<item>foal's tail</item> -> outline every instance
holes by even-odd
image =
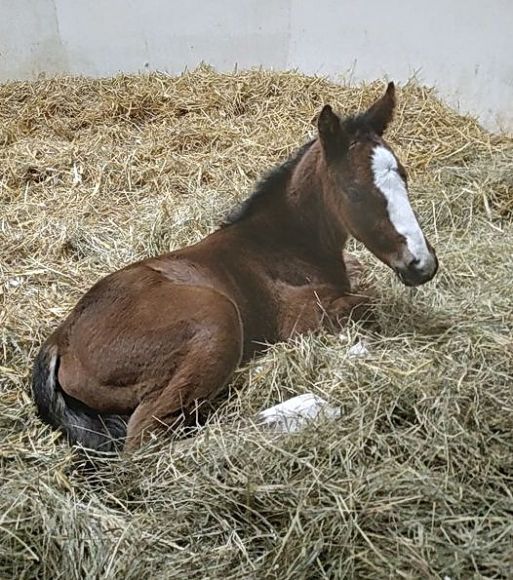
[[[32,379],[32,391],[39,417],[45,422],[61,430],[72,444],[77,443],[88,449],[110,452],[119,449],[126,434],[126,425],[122,417],[118,415],[101,415],[74,398],[64,392],[58,382],[57,375],[59,360],[57,346],[45,344],[41,349],[34,363]]]

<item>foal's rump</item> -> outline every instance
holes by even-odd
[[[42,348],[35,362],[33,377],[33,393],[40,417],[46,422],[62,430],[70,441],[92,449],[111,450],[115,447],[115,440],[125,436],[126,425],[122,417],[128,418],[144,400],[154,397],[169,385],[177,372],[183,373],[183,360],[201,367],[202,360],[190,361],[190,352],[209,352],[208,346],[214,336],[231,344],[235,330],[239,338],[242,332],[236,307],[227,297],[212,288],[174,283],[159,273],[143,267],[122,271],[103,280],[86,294],[64,323]]]

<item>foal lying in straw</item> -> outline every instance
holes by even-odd
[[[423,285],[435,275],[438,265],[435,253],[427,241],[409,204],[405,170],[382,136],[393,115],[395,103],[394,85],[390,83],[385,94],[363,114],[341,120],[327,104],[318,117],[318,135],[258,184],[252,196],[230,215],[222,227],[195,245],[131,265],[100,280],[86,294],[40,349],[33,370],[33,393],[40,418],[63,431],[70,440],[92,449],[113,450],[125,437],[125,449],[136,449],[154,429],[188,423],[197,404],[212,398],[222,390],[239,364],[256,352],[259,344],[279,341],[316,328],[327,321],[341,324],[351,315],[360,317],[368,305],[368,297],[351,293],[351,280],[360,266],[342,253],[349,235],[356,237],[376,256],[395,271],[404,285]]]

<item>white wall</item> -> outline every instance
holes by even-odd
[[[236,63],[241,68],[261,65],[278,69],[297,68],[307,73],[337,75],[348,72],[355,81],[386,77],[396,81],[407,81],[414,73],[420,81],[438,88],[441,95],[464,112],[476,114],[487,128],[513,131],[513,0],[431,0],[422,3],[411,0],[30,0],[0,0],[0,80],[36,78],[40,72],[106,76],[121,71],[161,70],[177,73],[204,60],[222,70],[231,70]]]

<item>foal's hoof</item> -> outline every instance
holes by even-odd
[[[366,322],[371,322],[376,320],[376,314],[375,310],[376,302],[371,296],[368,296],[355,296],[356,300],[355,304],[352,309],[350,313],[350,317],[352,320]]]
[[[371,297],[364,295],[349,294],[339,298],[332,303],[330,310],[330,317],[333,323],[339,327],[345,326],[349,320],[369,322],[375,319],[375,315],[374,308],[375,302]]]
[[[344,261],[347,275],[352,292],[357,293],[363,293],[363,290],[369,286],[369,283],[365,279],[365,274],[366,270],[362,263],[357,258],[351,254],[344,253]]]
[[[362,274],[364,270],[364,266],[362,264],[354,255],[344,251],[343,254],[343,258],[347,273],[348,277],[357,277]]]

